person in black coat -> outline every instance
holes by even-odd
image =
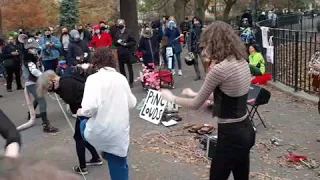
[[[13,37],[9,37],[8,40],[8,44],[3,47],[2,52],[4,66],[6,70],[7,76],[7,90],[8,92],[12,92],[12,89],[13,73],[15,76],[17,86],[17,90],[23,89],[21,83],[21,70],[20,66],[21,60],[20,61],[21,52],[18,47],[17,45],[16,47],[15,41]]]
[[[78,109],[81,108],[81,104],[83,96],[85,85],[86,77],[74,74],[70,74],[60,77],[52,70],[48,70],[38,77],[37,84],[38,88],[37,92],[39,96],[43,96],[47,91],[54,92],[61,97],[62,100],[70,106],[70,109],[73,114],[76,114]],[[87,174],[88,172],[86,165],[102,165],[102,162],[96,150],[93,146],[83,139],[80,130],[80,125],[81,119],[89,119],[85,117],[78,117],[76,121],[75,128],[74,138],[76,143],[76,149],[78,157],[79,162],[79,166],[74,166],[73,169],[76,173],[83,174]],[[86,162],[85,153],[85,147],[89,150],[93,158],[88,162]]]
[[[158,65],[159,63],[159,41],[158,37],[154,35],[152,29],[148,27],[143,29],[142,30],[141,37],[139,42],[139,46],[138,50],[143,53],[143,62],[146,67],[151,68],[151,66],[149,66],[149,63],[155,63],[155,65]]]
[[[126,25],[124,20],[120,18],[117,22],[117,26],[119,30],[117,32],[115,42],[117,43],[115,44],[117,48],[119,69],[121,74],[125,76],[126,76],[125,67],[124,69],[125,64],[127,65],[129,73],[129,83],[131,88],[133,87],[133,83],[134,81],[132,63],[135,57],[134,56],[135,51],[136,41],[133,36],[133,35],[130,30],[126,28]]]
[[[201,61],[200,57],[200,53],[201,51],[199,46],[200,42],[200,37],[202,32],[202,28],[203,28],[202,22],[199,18],[195,17],[194,16],[192,26],[188,39],[188,51],[193,53],[194,55],[195,60],[194,67],[196,74],[195,82],[196,81],[201,79],[201,77],[199,67],[199,61]]]
[[[89,58],[89,55],[90,51],[87,44],[82,40],[80,39],[80,35],[78,31],[79,30],[71,30],[69,34],[70,34],[70,41],[68,47],[68,56],[67,61],[66,61],[68,66],[75,66],[82,63],[87,62]]]

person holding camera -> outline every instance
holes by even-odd
[[[85,40],[81,40],[80,34],[78,30],[71,30],[69,34],[70,34],[70,42],[68,46],[68,54],[67,61],[66,61],[68,66],[76,66],[76,65],[88,62],[89,55],[90,51],[88,45],[83,41]]]
[[[42,58],[45,71],[46,70],[53,70],[55,71],[57,67],[58,60],[60,56],[60,50],[62,47],[61,42],[56,37],[52,35],[52,31],[48,27],[45,31],[45,35],[40,41],[40,45],[42,52]]]

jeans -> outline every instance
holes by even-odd
[[[131,58],[129,54],[119,54],[119,61],[118,59],[120,73],[126,77],[125,64],[126,64],[128,69],[129,75],[129,84],[132,85],[134,80],[133,70],[131,60]]]
[[[180,71],[182,67],[181,64],[181,60],[180,53],[177,53],[177,55],[176,53],[172,59],[172,68],[174,71],[175,67],[175,61],[176,59],[178,64],[178,68]]]
[[[33,84],[25,87],[30,94],[33,94],[31,95],[35,98],[34,99],[33,103],[35,110],[39,103],[40,114],[41,113],[42,113],[46,112],[46,108],[47,106],[46,101],[44,97],[43,98],[39,98],[36,92],[36,84]]]
[[[56,71],[57,67],[58,59],[53,59],[55,60],[44,60],[42,61],[44,68],[45,71],[50,70]]]
[[[87,120],[80,120],[84,118],[77,118],[76,122],[75,127],[74,139],[76,143],[76,149],[80,168],[86,168],[86,162],[85,149],[87,148],[91,154],[93,160],[97,160],[100,159],[100,158],[96,149],[89,143],[85,140],[83,135],[85,128],[85,123],[83,123]]]
[[[102,154],[104,159],[108,161],[109,172],[112,180],[128,180],[129,178],[129,170],[127,162],[127,157],[120,157],[109,153],[103,152]]]
[[[20,65],[16,65],[11,67],[6,67],[7,77],[7,83],[6,81],[7,85],[7,90],[11,90],[12,89],[13,75],[14,73],[15,77],[17,88],[22,88],[21,83],[21,70]]]
[[[210,172],[210,180],[227,180],[232,171],[235,180],[249,180],[250,155],[250,150],[255,143],[255,133],[252,125],[248,117],[245,120],[240,122],[227,124],[218,124],[218,138],[215,157],[213,157]]]

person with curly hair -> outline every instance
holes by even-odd
[[[129,171],[127,163],[127,152],[128,154],[130,136],[129,133],[130,125],[129,118],[130,116],[129,109],[135,107],[137,101],[136,98],[131,91],[129,84],[125,76],[119,73],[115,70],[116,66],[116,62],[111,48],[105,47],[101,47],[93,54],[92,63],[98,69],[98,72],[89,76],[86,82],[81,107],[77,112],[77,116],[91,117],[87,120],[83,120],[80,125],[84,139],[94,146],[98,151],[102,151],[102,157],[108,161],[108,165],[111,177],[112,180],[129,180]]]
[[[188,88],[183,90],[182,94],[193,97],[189,98],[178,97],[172,94],[172,92],[166,89],[161,90],[162,97],[167,100],[192,109],[197,109],[201,107],[208,98],[214,99],[214,103],[213,114],[218,117],[218,138],[217,142],[216,153],[212,160],[210,175],[210,180],[227,180],[232,171],[235,180],[249,180],[249,174],[250,150],[255,143],[255,132],[249,118],[246,105],[249,90],[251,83],[251,76],[249,66],[246,60],[248,56],[245,46],[230,25],[220,21],[216,21],[207,27],[202,33],[200,41],[200,46],[202,50],[201,55],[210,60],[214,64],[207,75],[204,83],[199,92],[194,92]]]

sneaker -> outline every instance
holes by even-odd
[[[77,114],[72,114],[73,119],[74,118],[77,118]]]
[[[179,77],[180,76],[184,75],[182,74],[182,70],[179,70],[178,73]]]
[[[44,125],[43,128],[44,133],[57,133],[59,131],[58,128],[56,128],[50,125]]]
[[[12,89],[7,89],[7,92],[12,92]]]
[[[23,90],[25,88],[22,87],[18,87],[17,90]]]
[[[172,75],[175,75],[176,74],[175,70],[170,70],[172,71]]]
[[[89,166],[98,166],[103,164],[103,161],[100,159],[96,160],[92,159],[90,161],[86,162],[86,165]]]
[[[76,173],[83,175],[89,174],[88,173],[88,172],[87,168],[81,168],[78,166],[74,166],[73,169]]]

